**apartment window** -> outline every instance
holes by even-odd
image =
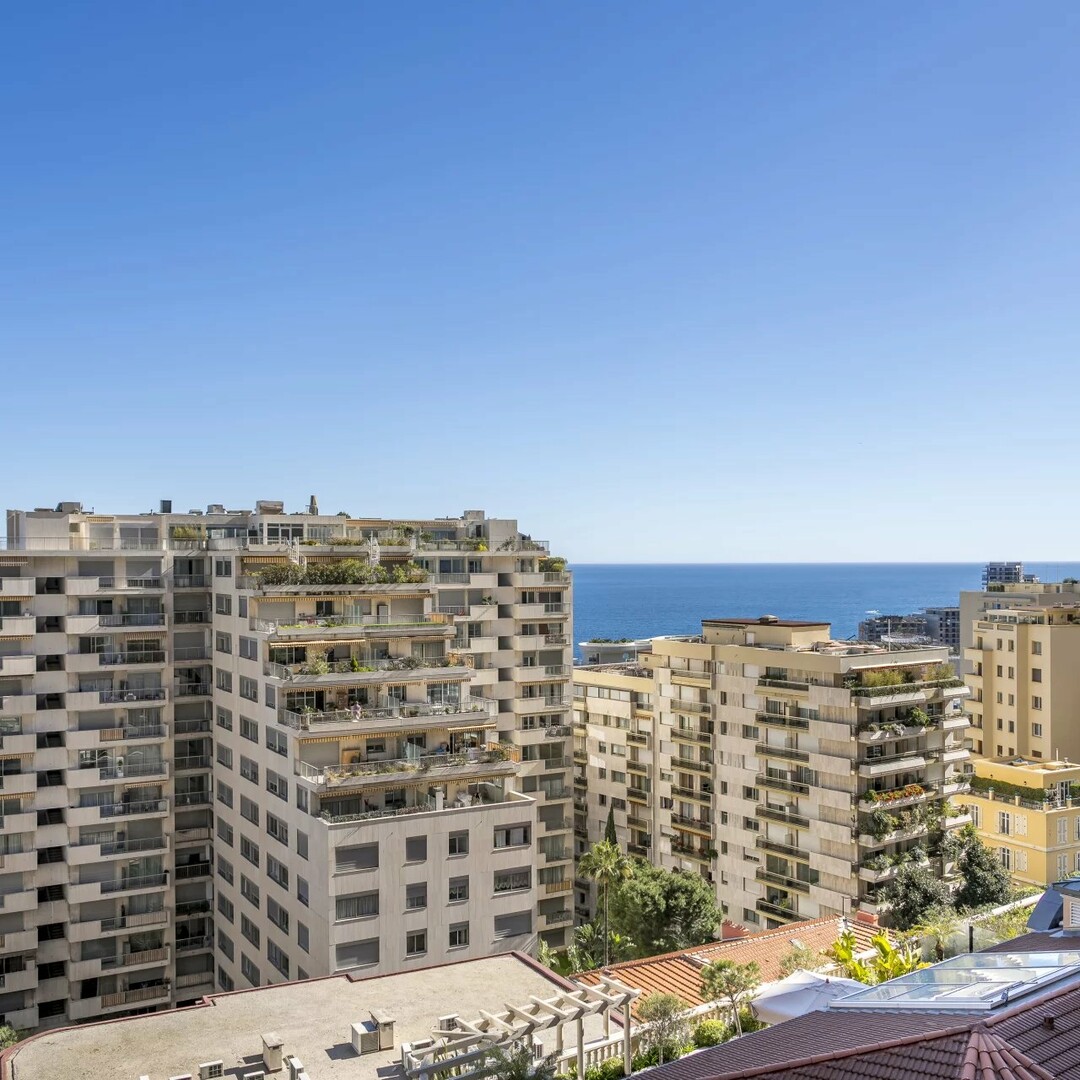
[[[257,784],[259,777],[259,768],[257,763],[251,759],[241,755],[240,760],[240,773],[243,778],[249,781]],[[241,721],[243,725],[243,718]]]
[[[1042,723],[1031,723],[1031,731],[1032,737],[1042,737],[1043,733]]]
[[[427,882],[412,884],[406,886],[406,895],[405,904],[406,910],[419,910],[427,908]]]
[[[1042,672],[1041,668],[1031,668],[1031,681],[1037,683],[1041,683],[1042,679]]]
[[[753,924],[758,924],[760,921],[760,916],[754,909],[745,908],[743,911],[742,921]]]
[[[755,787],[743,785],[743,798],[749,800],[755,801],[756,802],[760,800],[760,795],[759,790]]]
[[[528,825],[519,825],[521,826],[502,827],[494,830],[494,844],[495,848],[511,847],[528,845],[530,841],[530,829]]]
[[[260,947],[261,937],[260,932],[258,928],[247,916],[242,913],[241,918],[241,933],[246,939],[257,947]]]
[[[270,879],[287,890],[289,886],[289,874],[287,866],[272,855],[268,853],[266,870],[267,874]]]
[[[215,612],[222,615],[231,615],[232,608],[231,597],[225,594],[215,594]]]
[[[469,925],[468,921],[450,925],[449,932],[448,948],[463,948],[469,946]]]
[[[1042,710],[1043,705],[1041,696],[1032,696],[1031,702],[1031,706],[1033,710]]]
[[[216,715],[217,717],[217,726],[229,731],[233,731],[233,720],[231,711],[222,707],[218,707]]]
[[[288,826],[286,822],[272,814],[268,812],[266,816],[266,829],[267,833],[270,837],[287,846],[289,841],[288,836]]]
[[[218,838],[231,847],[234,845],[234,835],[232,826],[219,816],[216,820]]]
[[[372,917],[379,914],[379,895],[378,890],[368,892],[337,897],[335,907],[335,917],[337,921],[344,921]]]
[[[530,934],[532,930],[532,913],[528,911],[514,913],[497,916],[494,920],[494,937],[501,938]]]
[[[286,756],[288,748],[288,741],[284,732],[280,732],[268,727],[265,732],[265,746],[273,752],[282,756]]]
[[[468,876],[450,877],[449,884],[448,903],[459,903],[468,901],[470,892]]]
[[[296,892],[297,898],[304,906],[309,906],[309,885],[305,878],[297,876],[297,890]]]
[[[997,833],[1004,835],[1008,835],[1011,831],[1011,815],[1007,812],[998,812],[998,824]]]
[[[220,952],[224,955],[231,961],[234,959],[234,946],[232,940],[225,934],[223,930],[218,929],[217,934],[217,946]]]
[[[1008,669],[1008,676],[1007,676],[1010,680],[1015,678],[1015,668],[1011,666]]]
[[[1065,853],[1057,856],[1057,875],[1058,879],[1065,878],[1068,874],[1068,857]]]
[[[261,866],[261,855],[259,846],[246,836],[241,834],[239,851],[242,857],[257,867]]]
[[[1009,719],[1008,724],[1008,731],[1011,733],[1015,733],[1015,721]]]
[[[232,864],[219,853],[217,856],[217,875],[231,885],[234,883],[234,873]]]
[[[406,956],[414,956],[423,954],[427,952],[426,935],[426,931],[422,930],[406,933]]]
[[[1006,870],[1012,870],[1012,850],[1006,847],[1002,847],[998,849],[998,855],[1001,866]]]
[[[305,952],[309,952],[309,929],[305,924],[297,922],[297,942],[300,948]]]
[[[493,888],[495,893],[527,890],[531,888],[531,870],[526,867],[515,869],[495,872]]]
[[[232,650],[232,639],[230,634],[219,631],[215,635],[215,648],[218,653],[231,654]]]
[[[996,694],[996,703],[1000,704],[1003,703],[1004,699],[1003,693],[999,691]]]
[[[285,777],[267,768],[266,773],[266,790],[281,799],[287,801],[288,797],[288,783]]]
[[[1003,665],[996,665],[996,676],[999,678],[1003,677]]]
[[[229,558],[217,558],[214,563],[216,577],[230,577],[232,573],[232,560]]]
[[[270,684],[264,684],[264,702],[266,706],[272,709],[276,708],[276,689]]]
[[[241,737],[252,742],[257,743],[259,730],[257,722],[247,717],[241,715],[240,719],[239,730]]]
[[[303,788],[298,786],[296,790],[296,804],[297,808],[304,812],[308,812],[309,807],[308,792]]]
[[[259,807],[254,801],[242,795],[240,801],[240,812],[242,817],[257,826],[259,825]]]
[[[216,780],[217,799],[225,805],[229,807],[233,807],[233,792],[232,788],[221,780]]]
[[[427,836],[417,836],[415,837],[407,837],[405,847],[405,857],[407,862],[417,862],[426,860],[427,856]]]
[[[379,847],[377,843],[370,843],[361,845],[338,847],[335,852],[335,870],[339,873],[377,868],[379,864]]]
[[[1013,639],[1009,639],[1007,642],[1009,652],[1015,652],[1015,643]]]
[[[215,669],[216,673],[216,685],[218,689],[227,692],[232,692],[232,677],[231,673],[223,669]]]
[[[996,650],[1001,652],[1003,645],[1003,640],[1000,638],[996,638]]]
[[[261,899],[260,888],[241,873],[241,885],[240,887],[241,895],[257,908],[260,908]]]
[[[1007,696],[1007,704],[1011,707],[1015,705],[1015,695],[1010,692]]]
[[[254,639],[244,636],[239,636],[238,643],[240,657],[244,659],[253,660],[258,660],[258,642]]]
[[[1068,820],[1064,818],[1059,818],[1057,822],[1057,844],[1064,844],[1068,842]]]
[[[232,902],[222,894],[220,892],[217,897],[217,907],[218,913],[230,923],[234,922],[234,906]]]
[[[248,598],[245,596],[238,597],[237,611],[240,618],[248,618]]]
[[[216,748],[216,761],[225,768],[231,770],[233,767],[233,751],[222,744],[218,744]]]
[[[296,850],[298,855],[307,861],[308,858],[308,835],[298,830],[296,834]]]
[[[337,946],[335,956],[335,964],[338,969],[373,965],[378,963],[380,958],[380,943],[378,938],[364,940]]]
[[[247,955],[242,953],[241,956],[241,973],[248,981],[251,986],[256,987],[261,985],[261,978],[259,968],[251,961]]]
[[[276,969],[287,978],[289,977],[290,965],[290,960],[286,953],[275,943],[268,938],[267,947],[267,957],[272,965]]]
[[[267,916],[272,923],[287,934],[289,931],[289,915],[288,911],[275,901],[272,897],[268,897],[267,906]]]
[[[229,992],[235,989],[235,985],[234,981],[219,963],[217,971],[217,979],[219,988],[224,991]]]
[[[242,698],[254,702],[258,702],[258,683],[257,679],[241,675],[239,678],[239,693]]]
[[[449,834],[448,843],[448,856],[454,857],[467,855],[469,850],[469,835],[468,831],[457,831]]]
[[[973,826],[977,829],[981,827],[981,808],[976,805],[969,806],[969,813],[971,817]],[[1080,831],[1078,831],[1078,838],[1080,838]]]

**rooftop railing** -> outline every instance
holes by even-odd
[[[307,711],[299,712],[280,708],[278,715],[278,723],[297,730],[304,730],[322,725],[358,723],[401,719],[473,716],[479,721],[496,714],[497,702],[478,698],[463,698],[459,701],[451,703],[407,703],[373,708],[358,706],[353,709],[326,711]]]

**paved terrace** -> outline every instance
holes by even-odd
[[[230,1079],[261,1069],[262,1033],[275,1033],[283,1039],[283,1054],[298,1056],[312,1080],[393,1080],[400,1077],[401,1044],[430,1036],[439,1016],[456,1013],[469,1022],[479,1018],[481,1011],[500,1012],[505,1004],[525,1006],[532,996],[551,998],[571,986],[516,954],[507,955],[356,981],[343,975],[207,997],[204,1004],[191,1008],[57,1030],[34,1037],[0,1057],[2,1080],[84,1080],[88,1077],[135,1080],[144,1074],[155,1080],[189,1072],[197,1077],[199,1062],[221,1059]],[[395,1020],[394,1049],[357,1057],[350,1044],[350,1024],[368,1020],[373,1009]],[[603,1019],[594,1015],[584,1020],[585,1042],[603,1038]],[[565,1049],[576,1046],[575,1023],[564,1027]],[[555,1030],[537,1032],[549,1052],[555,1049]]]

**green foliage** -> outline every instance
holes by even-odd
[[[695,1046],[699,1048],[717,1045],[725,1041],[725,1037],[727,1033],[727,1024],[717,1019],[710,1019],[699,1023],[693,1032],[693,1041]]]
[[[540,572],[550,572],[561,573],[565,571],[567,563],[565,558],[558,556],[543,557],[538,560],[538,567]]]
[[[972,792],[986,793],[993,791],[996,797],[1010,801],[1018,797],[1025,801],[1038,803],[1051,800],[1054,793],[1053,789],[1045,789],[1013,784],[987,778],[972,774],[970,778],[970,785]]]
[[[652,992],[639,999],[637,1013],[641,1020],[650,1026],[643,1033],[643,1042],[647,1050],[657,1050],[659,1064],[679,1054],[686,1041],[687,1022],[685,1014],[689,1006],[676,995],[662,992]]]
[[[483,1061],[481,1075],[499,1080],[554,1080],[556,1073],[554,1059],[550,1057],[537,1061],[532,1058],[531,1048],[521,1047],[512,1050],[494,1049]]]
[[[634,876],[612,892],[610,915],[612,930],[636,943],[639,957],[688,948],[711,941],[722,917],[713,888],[699,875],[657,868],[640,859],[634,863]]]
[[[932,910],[951,906],[952,898],[949,888],[928,865],[906,862],[898,871],[895,878],[882,891],[883,896],[890,904],[889,921],[898,930],[908,930],[922,922]]]
[[[582,876],[596,881],[601,890],[603,899],[604,930],[603,939],[603,962],[605,967],[609,963],[610,949],[610,940],[612,929],[609,914],[610,895],[612,888],[632,878],[635,872],[634,864],[621,852],[618,846],[605,840],[597,843],[579,861],[578,873]],[[633,937],[628,933],[622,932],[622,936]]]
[[[1010,940],[1027,932],[1027,922],[1033,908],[1028,907],[1016,908],[981,919],[979,925],[992,935],[996,942],[1002,942]]]
[[[589,971],[612,962],[617,963],[633,957],[633,943],[619,934],[610,934],[607,943],[607,961],[605,955],[603,927],[592,921],[574,928],[572,941],[565,954],[565,962],[559,967],[563,974],[575,974],[585,971]]]
[[[7,1024],[0,1024],[0,1051],[14,1045],[24,1037],[23,1033]]]
[[[931,941],[934,948],[935,960],[940,961],[945,959],[946,946],[951,938],[959,931],[960,921],[958,915],[950,905],[930,910],[925,914],[919,925],[914,928],[914,933],[918,938]]]
[[[759,965],[755,962],[740,964],[727,960],[716,960],[705,965],[701,972],[701,984],[702,996],[709,1001],[724,1001],[731,1006],[737,1033],[742,1034],[740,1011],[743,1003],[761,983],[761,974]]]
[[[375,565],[359,559],[345,558],[338,561],[325,563],[310,563],[304,568],[292,563],[270,565],[257,568],[252,572],[262,586],[293,585],[348,585],[421,583],[428,579],[428,571],[414,563],[396,564],[392,566]]]
[[[618,845],[617,835],[614,814],[614,807],[609,807],[609,813],[607,819],[604,838],[607,843],[617,847]]]
[[[852,930],[846,930],[826,953],[836,962],[845,976],[868,985],[884,982],[927,966],[920,958],[917,946],[913,941],[903,941],[894,945],[884,934],[875,935],[872,939],[873,953],[867,958],[859,958],[856,938]]]
[[[782,957],[779,965],[781,976],[786,977],[797,971],[818,971],[825,966],[825,959],[822,954],[804,945],[792,945],[788,953]]]
[[[963,880],[955,895],[955,906],[962,911],[1004,904],[1010,899],[1012,890],[1009,876],[1000,863],[976,835],[969,835],[958,860],[958,870]]]
[[[620,1080],[624,1077],[623,1060],[621,1054],[598,1065],[588,1068],[585,1073],[585,1080]]]

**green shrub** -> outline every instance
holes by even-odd
[[[728,1026],[723,1021],[716,1019],[708,1019],[698,1024],[693,1033],[693,1041],[695,1046],[699,1048],[717,1045],[725,1041],[727,1037]]]

